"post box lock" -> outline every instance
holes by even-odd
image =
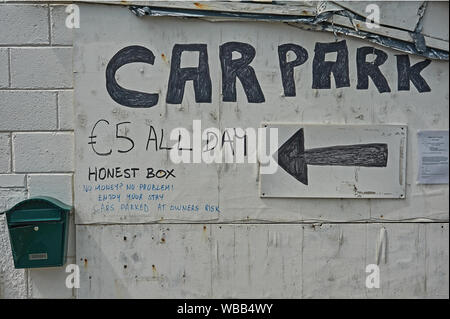
[[[68,231],[69,217],[72,207],[50,197],[34,197],[21,202],[5,212],[8,227],[11,246],[15,268],[29,268],[52,267],[62,266],[66,263],[67,253]]]

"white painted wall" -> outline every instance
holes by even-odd
[[[422,73],[433,90],[429,93],[419,93],[413,85],[409,91],[397,91],[396,51],[380,47],[389,57],[381,68],[393,92],[380,94],[371,83],[368,90],[356,90],[355,49],[369,44],[361,40],[347,38],[351,88],[315,90],[310,87],[315,42],[334,42],[333,34],[300,30],[279,23],[247,22],[212,22],[160,17],[131,18],[126,10],[95,5],[81,6],[85,26],[75,32],[74,49],[76,133],[75,194],[77,240],[77,262],[82,270],[81,288],[77,292],[79,298],[114,297],[203,297],[210,298],[233,297],[289,297],[293,298],[344,297],[444,297],[448,295],[448,242],[448,185],[417,185],[417,129],[448,129],[448,62],[434,60]],[[174,127],[185,127],[190,130],[194,119],[202,119],[202,127],[259,127],[262,122],[338,124],[402,124],[408,126],[405,199],[264,198],[259,196],[257,167],[253,164],[172,164],[165,154],[145,150],[149,122],[167,132]],[[95,182],[88,180],[88,167],[146,167],[175,168],[174,192],[165,194],[165,203],[210,203],[220,206],[220,214],[160,212],[154,202],[147,202],[150,212],[102,211],[97,191],[86,192],[84,186],[114,183],[146,183],[145,175],[131,180],[117,179]],[[172,48],[177,43],[207,43],[213,91],[211,103],[196,103],[191,83],[186,85],[183,104],[165,103]],[[252,65],[265,95],[265,103],[249,104],[240,85],[237,90],[237,102],[222,102],[218,46],[228,41],[248,42],[257,50]],[[160,93],[158,104],[151,108],[139,109],[127,108],[113,101],[105,89],[105,69],[112,56],[121,49],[131,45],[141,45],[153,51],[155,63],[128,65],[118,71],[119,83],[127,88]],[[296,70],[297,97],[284,97],[278,65],[277,46],[285,43],[300,44],[309,51],[309,60]],[[124,145],[114,138],[114,129],[92,132],[92,128],[98,119],[107,119],[113,129],[116,122],[129,121],[127,136],[134,139],[137,147],[128,153],[120,154],[116,150]],[[365,266],[377,262],[376,245],[386,245],[379,258],[382,279],[380,291],[365,288]],[[113,148],[112,156],[97,156],[88,143],[90,135],[96,135],[99,149]],[[127,190],[105,193],[122,194],[122,203],[137,203],[126,199]],[[379,242],[380,232],[386,230],[385,241]],[[419,224],[423,218],[436,223]],[[411,57],[412,64],[424,59]],[[196,65],[194,61],[188,60],[185,65]]]
[[[23,270],[14,270],[4,217],[0,216],[0,298],[22,298],[125,297],[302,297],[306,298],[323,297],[432,297],[449,298],[448,251],[448,186],[414,186],[416,156],[414,131],[408,146],[407,201],[374,201],[328,200],[299,202],[294,200],[254,204],[256,169],[244,174],[231,170],[221,181],[222,185],[234,185],[234,192],[240,202],[230,202],[223,208],[235,211],[244,208],[262,219],[270,219],[273,214],[283,210],[286,223],[297,219],[295,224],[223,224],[193,224],[185,225],[153,224],[89,226],[81,224],[77,226],[77,256],[75,257],[75,227],[71,224],[69,261],[80,264],[82,280],[80,291],[64,288],[65,275],[64,268]],[[74,132],[72,65],[72,35],[64,25],[65,16],[64,5],[22,4],[2,0],[0,7],[0,211],[6,210],[22,199],[37,195],[51,195],[69,204],[73,204]],[[416,128],[448,128],[448,88],[425,98],[414,95],[397,98],[399,104],[391,105],[389,97],[382,98],[376,109],[357,108],[366,120],[381,123],[400,121]],[[376,261],[375,250],[380,231],[384,227],[387,233],[386,252],[381,258],[382,286],[380,290],[364,289],[365,265]],[[342,123],[352,113],[349,109],[337,114],[319,113],[312,103],[305,111],[306,117],[323,119],[325,123]],[[365,224],[356,223],[315,225],[298,221],[298,215],[307,222],[319,218],[343,221],[375,218],[378,222]],[[133,23],[146,24],[121,7],[113,8],[91,5],[92,10],[107,10]],[[417,217],[435,218],[439,223],[381,223],[380,219],[399,220],[409,218],[411,214]],[[439,62],[430,75],[440,74],[441,81],[448,81],[448,62]],[[231,194],[216,195],[224,201]],[[225,114],[232,124],[232,114]],[[310,93],[303,102],[314,97]],[[356,117],[349,121],[360,123]],[[334,94],[327,98],[334,101]],[[241,183],[234,183],[240,177]],[[347,212],[346,216],[336,214]]]

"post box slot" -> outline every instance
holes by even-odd
[[[11,215],[10,220],[10,225],[13,226],[26,224],[33,223],[46,222],[57,221],[61,221],[61,215],[59,211],[55,209],[36,209],[32,210],[20,210],[16,211]]]

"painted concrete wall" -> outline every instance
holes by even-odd
[[[448,297],[448,235],[448,186],[415,186],[414,182],[416,171],[415,130],[409,143],[407,202],[390,202],[337,200],[307,201],[299,208],[298,200],[280,201],[275,199],[275,204],[258,204],[256,210],[248,186],[257,194],[254,184],[255,171],[251,170],[247,176],[235,172],[223,177],[222,182],[234,185],[244,204],[230,202],[225,209],[236,211],[243,207],[250,211],[254,208],[264,220],[283,209],[287,219],[281,224],[185,224],[89,225],[81,223],[75,228],[72,220],[68,263],[79,263],[81,270],[81,288],[77,292],[64,286],[66,274],[63,269],[14,270],[4,217],[0,216],[0,298],[147,297],[382,297]],[[72,34],[64,25],[65,5],[23,4],[0,0],[0,211],[7,209],[20,200],[34,195],[51,195],[69,204],[73,204],[74,133],[72,58]],[[377,110],[359,109],[369,119],[383,123],[396,119],[418,128],[448,128],[448,88],[432,97],[420,98],[413,94],[400,105],[390,106],[388,97]],[[364,285],[366,264],[377,262],[378,257],[382,274],[382,289],[367,290]],[[344,109],[340,114],[317,113],[314,108],[309,108],[306,116],[322,118],[325,123],[343,122],[352,111]],[[407,219],[411,216],[436,219],[435,223],[382,223],[382,218],[393,220]],[[110,11],[110,15],[117,15],[135,24],[146,24],[118,6]],[[448,62],[438,62],[429,75],[441,73],[442,81],[448,81]],[[351,219],[355,222],[344,224],[331,222],[315,224],[307,222],[317,218],[317,210],[327,219],[343,221]],[[380,256],[375,255],[381,229],[386,229],[387,240]],[[376,222],[362,224],[354,221],[375,218]],[[86,6],[92,10],[108,10],[101,6]],[[299,216],[306,220],[287,224]],[[237,185],[234,181],[243,176],[245,181]],[[342,216],[341,212],[349,212],[351,216]],[[221,193],[222,200],[230,195]],[[355,117],[351,121],[362,121]]]
[[[22,199],[39,195],[47,195],[55,197],[72,206],[73,146],[72,36],[69,28],[65,28],[65,5],[29,4],[0,1],[0,211],[6,210]],[[74,293],[71,289],[67,289],[64,284],[66,275],[64,268],[24,270],[14,270],[5,218],[2,214],[0,221],[0,298],[72,298]],[[74,233],[72,224],[70,234],[69,262],[74,260]]]
[[[388,59],[381,69],[391,88],[390,93],[380,93],[371,82],[367,90],[356,90],[356,49],[370,44],[361,40],[337,36],[338,41],[347,40],[351,87],[335,89],[313,89],[311,85],[315,43],[335,43],[334,34],[302,30],[278,23],[250,22],[214,22],[161,17],[135,17],[125,10],[110,6],[86,5],[81,7],[82,27],[76,31],[74,39],[75,105],[75,161],[76,255],[82,278],[77,296],[81,298],[112,297],[134,298],[151,297],[203,297],[210,298],[233,297],[289,297],[293,298],[344,297],[446,297],[448,293],[448,185],[417,185],[417,130],[422,129],[448,129],[448,61],[432,61],[422,73],[432,92],[420,92],[412,84],[409,90],[398,91],[396,51],[388,48],[376,47],[386,53]],[[261,122],[332,124],[402,124],[408,126],[406,166],[406,199],[261,198],[258,186],[260,176],[256,164],[172,164],[166,152],[145,148],[150,125],[167,132],[176,127],[184,127],[191,132],[194,119],[201,119],[203,128],[260,127]],[[183,102],[167,102],[174,45],[190,43],[207,44],[212,90],[211,102],[197,103],[191,82],[185,86]],[[219,47],[229,41],[249,43],[256,49],[256,56],[251,63],[265,96],[265,102],[249,103],[243,89],[238,85],[236,102],[222,101]],[[159,102],[150,108],[130,108],[113,100],[106,90],[105,74],[112,57],[124,47],[140,45],[152,51],[155,57],[154,64],[136,63],[124,66],[116,72],[116,78],[123,87],[150,93],[159,92]],[[162,211],[154,201],[128,199],[126,190],[95,191],[97,185],[138,183],[173,183],[174,192],[164,192],[164,204],[190,203],[202,207],[206,201],[219,207],[220,213]],[[309,52],[309,59],[295,71],[297,95],[291,98],[284,95],[278,62],[277,47],[285,43],[299,44]],[[160,181],[145,178],[145,174],[132,179],[116,178],[94,181],[87,172],[94,167],[124,167],[175,169],[176,178]],[[371,291],[365,287],[365,267],[378,261],[381,271],[381,289]],[[134,140],[136,148],[124,154],[116,150],[128,148],[123,139],[115,139],[114,126],[120,122],[130,122],[118,133]],[[128,211],[124,204],[148,204],[149,211]],[[188,54],[181,66],[197,66],[198,55]],[[122,195],[122,200],[99,200],[99,195]],[[100,118],[109,122],[93,133],[92,129]],[[112,150],[111,155],[100,155],[93,151],[93,146],[102,151]],[[105,204],[115,204],[115,211],[103,209]],[[422,57],[410,56],[411,63],[422,61]],[[377,258],[377,245],[385,247]],[[92,146],[90,136],[96,136],[96,144]],[[379,238],[385,232],[385,241]]]

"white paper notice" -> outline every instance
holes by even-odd
[[[422,131],[418,132],[418,149],[419,165],[418,184],[448,184],[449,180],[449,130],[445,131]]]

